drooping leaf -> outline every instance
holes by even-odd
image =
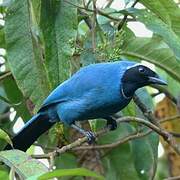
[[[146,27],[163,38],[163,39],[168,45],[172,50],[174,53],[176,57],[176,58],[180,59],[180,39],[173,30],[170,26],[165,23],[160,19],[152,13],[147,11],[148,10],[141,10],[133,8],[129,8],[131,9],[128,9],[128,12],[133,14],[136,18],[139,22],[140,21],[146,25]]]
[[[63,169],[55,170],[51,172],[45,173],[47,174],[42,175],[37,179],[40,180],[46,180],[52,178],[58,177],[69,176],[81,176],[92,177],[96,179],[103,180],[104,180],[104,177],[92,171],[88,170],[84,168],[76,168],[72,169]]]
[[[64,1],[45,1],[41,0],[41,19],[40,24],[43,34],[45,46],[45,63],[47,67],[48,73],[48,75],[52,84],[53,88],[57,86],[60,82],[64,81],[70,74],[70,59],[74,51],[74,48],[73,48],[76,36],[77,20],[77,12],[76,8],[73,7]],[[73,0],[72,3],[76,4],[77,0]]]
[[[26,100],[24,98],[22,93],[18,87],[13,77],[11,76],[6,78],[2,81],[2,82],[4,90],[5,90],[5,93],[7,97],[10,102],[10,105],[14,107],[14,108],[17,112],[17,115],[23,118],[25,121],[29,119],[30,118],[30,114],[27,108]],[[13,92],[12,90],[13,88]]]
[[[7,55],[10,68],[16,80],[18,85],[21,89],[26,98],[30,98],[35,104],[37,110],[42,102],[42,100],[46,97],[49,92],[50,88],[50,84],[46,72],[44,62],[41,50],[35,34],[33,32],[32,27],[31,4],[27,1],[21,0],[19,1],[17,0],[13,3],[12,3],[8,9],[6,20],[5,30],[7,47]]]
[[[158,135],[154,133],[140,139],[135,140],[131,142],[132,144],[132,153],[135,155],[133,156],[135,167],[137,171],[139,178],[142,180],[152,179],[155,175],[157,165],[158,155],[157,157],[158,143],[159,143],[158,139]]]
[[[158,17],[167,24],[171,25],[171,21],[168,11],[168,9],[167,9],[165,4],[168,3],[166,2],[170,0],[165,1],[167,0],[165,0],[163,3],[163,0],[150,0],[152,1],[146,0],[141,0],[141,3],[154,13],[158,16],[156,17]],[[173,2],[171,0],[169,1]]]
[[[165,23],[160,19],[152,13],[147,11],[148,10],[140,10],[133,8],[131,8],[127,11],[132,12],[132,14],[136,16],[137,20],[140,21],[146,25],[146,27],[163,38],[163,39],[168,45],[171,48],[175,55],[177,59],[180,59],[180,39],[170,26]]]
[[[123,180],[130,179],[139,180],[138,175],[135,168],[133,160],[133,156],[134,156],[131,151],[131,145],[130,143],[126,143],[118,146],[116,148],[104,150],[103,153],[102,163],[104,168],[106,180],[122,179]],[[115,142],[121,138],[125,137],[126,136],[133,131],[133,127],[127,124],[120,124],[116,130],[116,131],[109,132],[98,139],[98,143],[103,144],[111,143]]]
[[[178,97],[180,92],[179,89],[180,89],[180,85],[177,80],[173,79],[171,76],[161,69],[160,68],[156,68],[157,73],[161,76],[163,77],[163,79],[167,82],[168,86],[165,88],[170,92],[171,92],[172,95],[174,95],[174,97]]]
[[[122,45],[122,51],[119,53],[123,56],[127,57],[131,59],[138,60],[144,60],[154,64],[164,70],[171,76],[175,79],[179,81],[180,81],[180,76],[179,71],[180,65],[174,56],[174,54],[173,53],[161,39],[156,37],[152,39],[150,38],[146,38],[134,37],[136,38],[128,39],[124,39],[124,43]]]
[[[73,168],[77,168],[78,166],[76,159],[76,157],[71,153],[67,153],[69,152],[65,153],[60,156],[56,158],[55,163],[57,168],[60,169],[66,169]],[[69,163],[70,162],[72,163]]]
[[[0,154],[0,161],[4,162],[6,165],[12,168],[14,168],[15,171],[21,178],[26,179],[29,177],[37,175],[40,175],[46,172],[48,172],[48,168],[43,164],[39,161],[35,159],[33,159],[24,152],[17,150],[9,150],[7,151],[1,151]]]
[[[141,0],[141,3],[144,5],[159,17],[162,19],[164,19],[166,23],[170,25],[174,32],[180,37],[180,21],[179,23],[180,15],[180,9],[176,3],[172,0],[150,0],[152,1],[145,0]]]

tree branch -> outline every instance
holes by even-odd
[[[96,5],[96,0],[93,0],[93,9],[92,24],[92,30],[91,28],[92,36],[92,45],[93,51],[95,54],[96,46],[96,12],[97,14],[96,10],[97,12]]]
[[[153,131],[151,130],[148,131],[144,133],[138,133],[134,134],[134,133],[127,136],[113,143],[101,145],[84,146],[77,147],[72,150],[90,150],[103,149],[110,148],[114,148],[129,141],[134,139],[138,139],[143,137],[151,133]]]
[[[177,120],[179,117],[180,119],[180,115],[174,115],[176,116],[172,116],[167,118],[162,119],[158,122],[163,123],[170,121]]]
[[[66,152],[73,149],[77,150],[78,148],[81,149],[91,149],[96,148],[94,149],[107,148],[111,148],[115,147],[120,144],[124,143],[135,138],[137,138],[145,136],[147,134],[143,134],[139,135],[138,134],[134,135],[130,135],[129,137],[125,137],[125,139],[121,139],[118,141],[114,143],[100,146],[94,146],[87,147],[89,146],[81,147],[77,147],[79,146],[86,142],[87,142],[87,137],[84,137],[79,139],[68,145],[61,147],[63,148],[58,148],[51,152],[47,154],[39,155],[32,155],[32,157],[36,158],[40,158],[40,159],[44,158],[48,158],[53,157]],[[145,133],[150,133],[152,129],[154,131],[163,137],[166,142],[171,145],[172,148],[179,154],[180,154],[180,150],[179,148],[173,139],[172,135],[168,132],[163,129],[160,128],[150,122],[140,118],[128,116],[126,117],[122,117],[117,119],[117,123],[130,122],[136,122],[145,125],[145,126],[150,128],[151,130]],[[107,128],[105,128],[95,133],[96,138],[97,137],[101,136],[109,131],[109,129]]]
[[[118,18],[111,16],[107,13],[106,13],[100,9],[96,8],[96,12],[98,14],[108,18],[114,21],[118,21],[118,22],[122,19]],[[72,3],[72,2],[65,0],[65,2],[79,9],[85,10],[93,13],[95,12],[93,9],[88,9],[90,8],[80,6]]]
[[[119,32],[127,21],[127,19],[128,15],[124,15],[123,19],[120,21],[117,27],[117,28]],[[131,7],[131,8],[134,7],[135,7],[135,6],[138,2],[140,0],[135,0]]]
[[[170,177],[163,179],[166,180],[179,180],[180,178],[180,176],[175,176],[177,177]]]
[[[156,127],[157,128],[153,129],[155,131],[164,138],[165,141],[173,148],[176,153],[180,155],[180,148],[175,141],[173,137],[173,133],[165,131],[166,130],[161,129],[160,124],[156,118],[154,116],[151,110],[148,109],[142,102],[136,94],[135,94],[133,98],[133,99],[136,104],[140,109],[144,115],[150,122],[146,121],[146,123],[148,123],[147,122]],[[149,128],[153,128],[151,127],[149,127],[149,125],[150,124],[145,124],[148,125]],[[142,123],[142,124],[146,125],[143,123]]]
[[[5,78],[11,76],[13,74],[9,71],[6,72],[1,75],[0,76],[0,81],[4,80]]]
[[[154,116],[151,110],[146,107],[145,105],[136,94],[133,96],[133,99],[135,103],[139,108],[142,112],[145,117],[151,122],[157,126],[160,127],[160,125],[158,121]]]

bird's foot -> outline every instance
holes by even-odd
[[[110,120],[112,121],[107,121],[107,125],[106,125],[110,130],[114,130],[117,129],[117,124],[116,120]]]
[[[93,132],[89,131],[86,131],[85,134],[88,140],[88,144],[90,144],[94,143],[96,138]]]

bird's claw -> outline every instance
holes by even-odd
[[[96,137],[95,137],[94,133],[93,133],[90,131],[86,131],[86,136],[88,140],[88,144],[93,144],[91,143],[95,142]]]
[[[114,130],[117,129],[117,122],[114,120],[110,122],[107,122],[107,126],[110,130]]]

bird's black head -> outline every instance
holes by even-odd
[[[156,73],[149,68],[145,66],[141,65],[135,65],[126,70],[122,78],[122,85],[121,89],[124,96],[127,97],[132,97],[134,93],[137,89],[147,85],[153,84],[166,85],[167,85],[166,82],[161,79],[160,78]]]

